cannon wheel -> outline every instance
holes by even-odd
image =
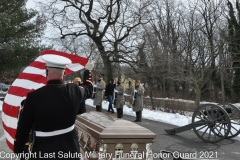
[[[237,136],[238,134],[239,136],[240,130],[240,109],[237,107],[231,104],[227,103],[222,103],[218,104],[218,105],[224,108],[231,108],[231,111],[233,112],[229,113],[228,114],[230,118],[231,124],[231,128],[229,133],[227,137],[225,138],[232,138]]]
[[[203,104],[196,109],[193,114],[192,121],[193,129],[196,135],[202,140],[208,143],[216,143],[221,141],[227,137],[230,131],[231,126],[231,122],[227,112],[226,113],[225,109],[220,106],[213,104]]]

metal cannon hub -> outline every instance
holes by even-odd
[[[210,121],[209,120],[207,124],[208,126],[209,127],[214,127],[215,126],[215,122],[211,120]]]

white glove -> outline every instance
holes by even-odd
[[[119,93],[118,92],[115,88],[114,91],[115,93]]]
[[[94,63],[90,58],[85,66],[86,69],[91,70],[92,70],[94,66]]]
[[[134,90],[135,94],[137,91],[135,88]]]
[[[97,85],[94,85],[94,87],[97,87]]]

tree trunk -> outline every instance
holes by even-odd
[[[221,86],[222,94],[221,92],[222,103],[225,103],[225,94],[224,79],[224,74],[223,76],[224,72],[223,69],[223,65],[224,64],[220,63],[220,70],[221,82]],[[223,62],[222,57],[222,53],[220,53],[219,56],[220,62]],[[221,48],[222,50],[222,47]]]
[[[109,57],[104,56],[102,57],[103,59],[104,64],[105,76],[107,79],[106,79],[108,83],[110,80],[110,79],[114,79],[113,75],[113,71],[111,63],[109,59],[107,58]]]
[[[220,67],[221,79],[221,88],[222,92],[221,95],[222,99],[222,103],[225,103],[225,94],[224,87],[225,89],[224,84],[223,70],[222,66]]]
[[[148,79],[149,85],[149,92],[151,104],[153,110],[155,110],[155,108],[153,100],[153,96],[152,92],[153,86],[152,80],[150,78]]]
[[[163,74],[162,87],[164,98],[166,95],[166,87],[165,84],[166,86],[165,81],[165,76]]]
[[[98,49],[99,51],[103,61],[104,65],[104,70],[105,72],[104,77],[106,77],[106,79],[105,79],[107,83],[111,80],[109,79],[114,79],[113,75],[113,71],[112,67],[110,59],[109,61],[109,56],[107,56],[107,53],[106,53],[101,41],[99,42],[100,41],[95,41],[96,45],[97,43]]]
[[[195,90],[196,95],[195,100],[195,106],[196,108],[199,107],[200,103],[201,91],[199,87],[196,87]]]

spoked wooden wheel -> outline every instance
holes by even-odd
[[[240,109],[237,107],[231,104],[227,103],[222,103],[218,104],[218,105],[224,108],[227,112],[230,118],[231,124],[231,128],[229,133],[227,137],[225,138],[232,138],[237,136],[238,134],[239,136],[240,130]]]
[[[192,121],[193,129],[196,135],[202,140],[208,143],[216,143],[221,141],[227,137],[230,131],[231,125],[230,119],[227,112],[226,113],[225,109],[220,106],[213,104],[203,104],[196,109],[193,114]]]

